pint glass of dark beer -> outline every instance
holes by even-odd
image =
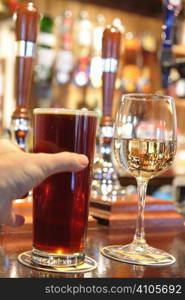
[[[46,266],[73,266],[83,263],[85,255],[85,240],[88,222],[89,199],[91,187],[92,167],[94,155],[95,142],[97,119],[96,113],[85,110],[75,110],[48,108],[38,108],[34,110],[34,152],[55,153],[65,151],[75,152],[86,155],[89,159],[89,164],[84,170],[77,172],[65,172],[50,176],[41,184],[33,190],[33,242],[32,261],[38,264]]]

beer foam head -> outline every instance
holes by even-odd
[[[83,108],[80,110],[60,108],[35,108],[34,110],[33,108],[33,113],[36,114],[51,114],[72,115],[89,116],[97,117],[99,115],[96,112],[87,110],[86,108]]]

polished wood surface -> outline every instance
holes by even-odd
[[[68,278],[72,277],[99,278],[105,277],[108,278],[148,278],[185,278],[185,227],[183,223],[181,227],[173,227],[173,230],[163,229],[159,221],[154,228],[146,229],[146,237],[149,244],[155,247],[166,250],[176,257],[176,263],[170,266],[164,267],[143,267],[126,264],[111,260],[101,255],[100,250],[103,246],[114,244],[125,244],[131,242],[134,232],[134,226],[131,228],[118,228],[114,230],[99,224],[89,228],[87,236],[87,242],[86,253],[97,261],[98,265],[97,270],[83,274],[61,274],[44,272],[31,269],[22,265],[17,261],[17,257],[20,253],[31,249],[32,245],[32,232],[25,227],[15,228],[11,231],[10,227],[8,232],[0,232],[0,278],[14,278],[21,277],[26,278],[30,277],[35,278],[41,277],[45,278],[50,277],[63,277]]]
[[[103,200],[101,197],[91,198],[90,205],[90,214],[97,219],[98,223],[101,224],[107,225],[112,228],[129,228],[135,225],[135,221],[137,217],[138,211],[138,194],[130,194],[132,195],[117,196],[117,201],[110,202],[110,200]],[[160,226],[163,225],[163,230],[165,226],[168,230],[172,230],[175,224],[176,230],[179,225],[181,227],[184,220],[183,216],[178,213],[175,202],[167,200],[149,196],[147,194],[145,204],[145,225],[152,230],[157,225],[160,223]]]

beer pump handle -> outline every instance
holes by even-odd
[[[108,125],[112,125],[112,108],[115,86],[115,81],[117,73],[119,59],[120,49],[121,32],[114,26],[110,25],[105,28],[105,29],[103,33],[102,46],[103,71],[102,80],[102,86],[103,108],[103,116],[101,121],[101,125],[104,126]]]
[[[15,91],[16,105],[16,109],[13,114],[12,118],[18,118],[29,119],[27,107],[28,107],[28,103],[30,91],[31,84],[32,70],[32,65],[35,52],[37,35],[39,20],[39,13],[32,2],[26,3],[20,3],[15,14],[16,19],[15,23],[16,33],[16,55],[15,78]]]

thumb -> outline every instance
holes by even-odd
[[[3,204],[1,208],[2,211],[0,215],[0,223],[5,224],[11,226],[15,226],[13,227],[19,226],[23,224],[25,220],[23,216],[15,214],[13,211],[12,206],[12,201],[2,201],[1,205],[2,204]]]
[[[50,175],[61,172],[74,172],[83,170],[87,166],[89,162],[87,156],[80,154],[69,152],[60,152],[62,153],[50,154],[43,153],[35,154],[30,154],[34,157],[35,163],[36,163],[42,168],[45,174]]]

